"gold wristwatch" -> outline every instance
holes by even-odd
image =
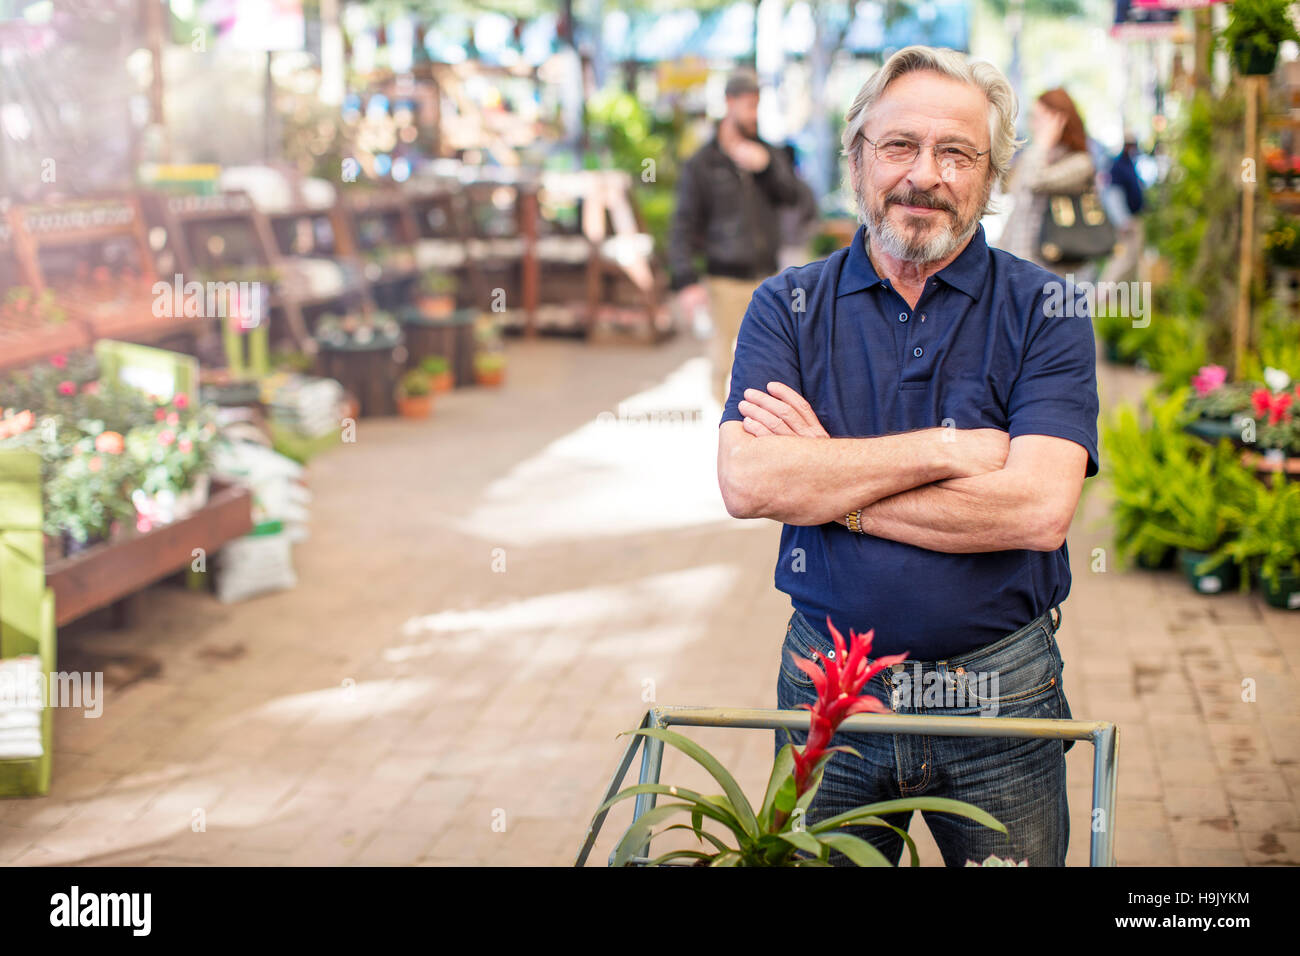
[[[852,532],[860,534],[864,533],[861,526],[861,509],[849,513],[846,517],[846,522],[848,529]]]

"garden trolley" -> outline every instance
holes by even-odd
[[[836,733],[879,733],[936,736],[1035,738],[1088,741],[1094,746],[1092,821],[1101,820],[1101,826],[1091,825],[1090,866],[1114,866],[1114,833],[1117,786],[1118,726],[1106,721],[965,716],[857,714],[841,722]],[[808,731],[811,714],[803,710],[748,709],[666,706],[647,710],[637,729],[685,726]],[[659,783],[664,741],[639,735],[630,740],[601,803],[618,794],[638,748],[644,744],[639,783]],[[593,818],[575,862],[576,867],[584,866],[609,810]],[[636,795],[632,821],[655,806],[655,794]],[[632,860],[641,865],[649,861],[648,842],[644,854]]]

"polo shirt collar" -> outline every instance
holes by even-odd
[[[937,273],[936,277],[977,301],[988,270],[989,253],[982,222],[958,257]],[[835,295],[839,296],[884,284],[884,280],[875,270],[866,253],[866,228],[860,225],[854,237],[837,286]]]

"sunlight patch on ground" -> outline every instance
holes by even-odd
[[[716,478],[717,434],[721,410],[709,393],[709,362],[695,357],[672,372],[658,385],[632,396],[542,450],[487,487],[479,504],[457,524],[464,532],[507,545],[530,545],[603,536],[618,536],[719,522],[734,523],[723,506]]]

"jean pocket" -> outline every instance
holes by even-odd
[[[806,625],[792,617],[782,646],[780,667],[784,678],[792,684],[801,688],[813,688],[814,684],[810,677],[794,663],[791,655],[817,663],[817,653],[826,656],[834,650],[832,644],[823,638]]]
[[[1046,641],[1027,644],[999,653],[986,662],[973,661],[959,667],[949,667],[946,680],[954,689],[962,691],[971,705],[983,708],[1040,704],[1052,694],[1059,692],[1061,681],[1060,660]]]

